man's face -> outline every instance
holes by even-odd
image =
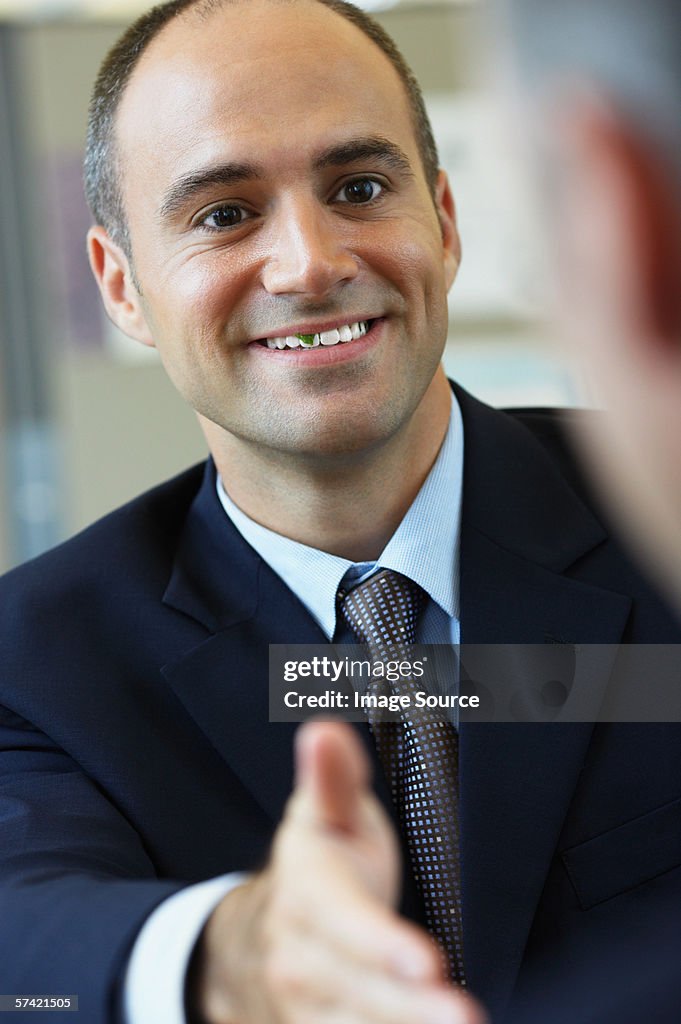
[[[426,182],[403,84],[383,53],[355,27],[320,5],[305,1],[289,4],[230,4],[206,18],[185,17],[166,27],[145,53],[123,97],[117,123],[123,193],[143,317],[135,336],[156,346],[176,387],[197,411],[232,436],[279,451],[307,454],[365,450],[396,433],[431,392],[447,331],[446,294],[458,265],[458,243],[447,185],[441,181],[437,206]],[[324,334],[309,347],[271,348],[265,339]],[[335,328],[343,340],[359,330],[367,334],[333,345]]]

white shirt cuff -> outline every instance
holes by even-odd
[[[190,886],[173,895],[160,904],[146,921],[136,940],[129,960],[124,983],[125,1024],[147,1024],[155,1019],[167,1024],[186,1024],[184,1009],[184,991],[187,968],[195,945],[204,926],[213,911],[225,895],[248,878],[245,874],[232,873]]]

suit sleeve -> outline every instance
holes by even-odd
[[[11,711],[0,709],[0,942],[1,988],[4,993],[45,995],[78,994],[80,1018],[91,1024],[113,1024],[121,1019],[120,980],[136,936],[149,914],[159,903],[183,887],[181,882],[159,881],[139,835],[85,771],[47,737]],[[50,1012],[50,1022],[74,1020],[65,1013]]]

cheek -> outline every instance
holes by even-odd
[[[419,292],[428,302],[446,297],[447,285],[444,251],[440,235],[434,236],[421,222],[407,222],[407,231],[401,233],[391,246],[389,256],[396,273],[404,283],[407,290],[415,299]],[[436,313],[435,308],[428,312]]]
[[[173,300],[190,314],[195,313],[208,316],[233,303],[234,277],[229,268],[225,267],[222,262],[211,254],[203,254],[189,260],[169,275],[168,290],[173,296]]]
[[[217,260],[197,257],[188,261],[180,267],[175,266],[150,289],[146,293],[153,321],[161,330],[164,338],[177,339],[188,345],[209,348],[211,339],[235,328],[235,310],[243,287],[231,269],[222,267]]]

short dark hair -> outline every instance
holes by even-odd
[[[130,242],[126,217],[122,198],[121,175],[115,141],[115,119],[124,91],[141,56],[150,43],[167,24],[180,14],[194,7],[201,14],[208,15],[228,2],[247,2],[247,0],[170,0],[152,8],[133,23],[112,48],[102,64],[96,79],[90,104],[84,165],[84,178],[87,200],[96,222],[104,226],[111,237],[130,255]],[[316,0],[355,25],[385,53],[403,82],[410,106],[418,145],[425,175],[430,188],[434,192],[439,166],[437,150],[420,87],[413,73],[391,37],[375,20],[353,4],[342,0]]]

